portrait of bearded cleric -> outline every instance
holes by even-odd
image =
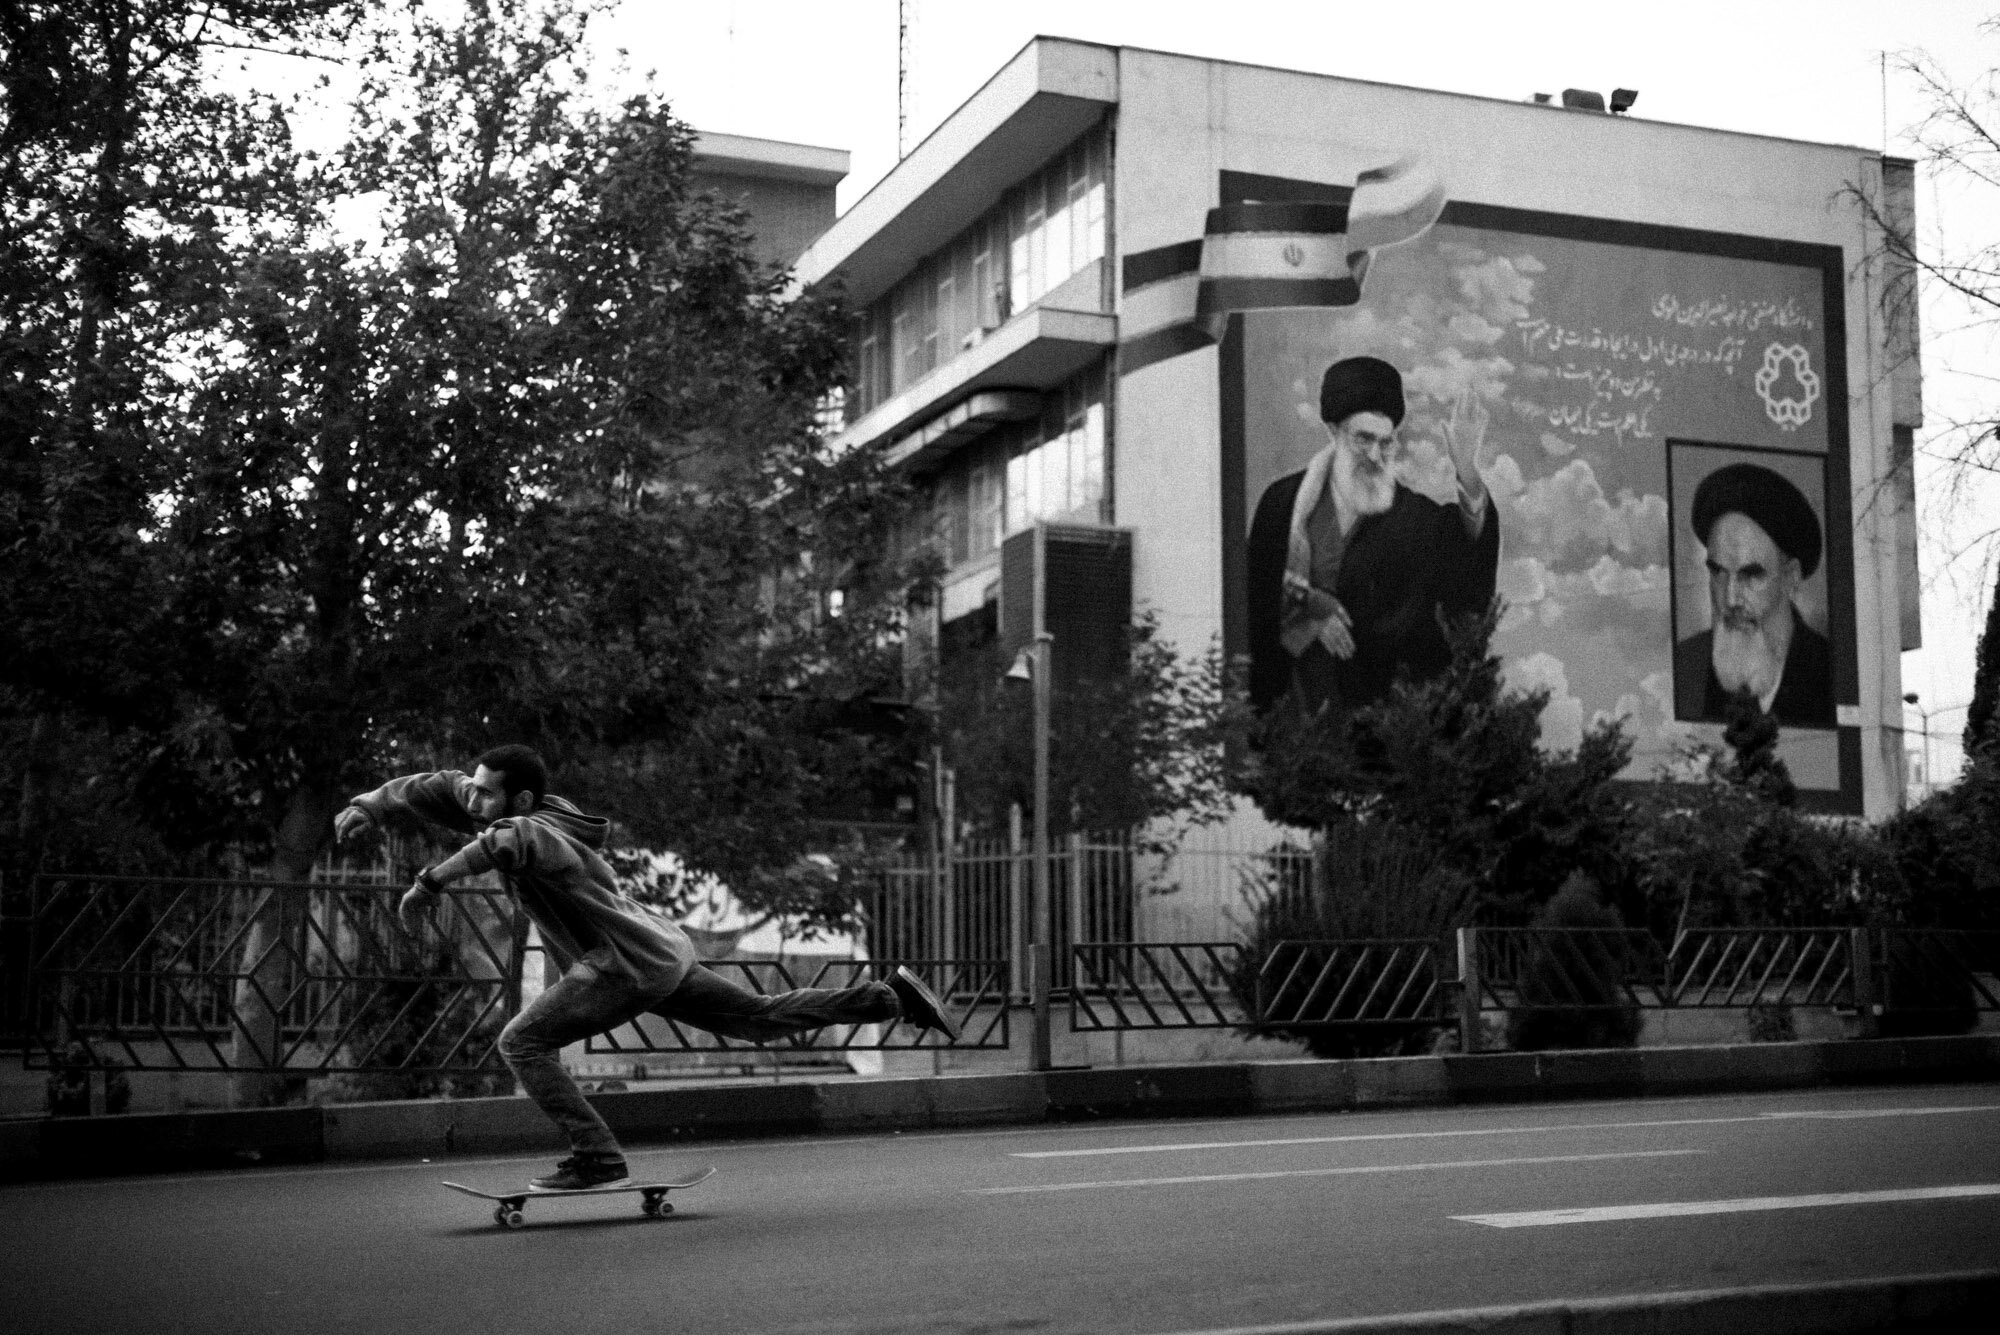
[[[1494,594],[1499,553],[1499,516],[1480,468],[1490,412],[1470,390],[1459,396],[1444,430],[1457,485],[1455,502],[1442,504],[1402,483],[1398,475],[1405,400],[1401,373],[1383,359],[1360,355],[1336,361],[1323,372],[1318,406],[1327,441],[1303,469],[1278,477],[1261,494],[1247,536],[1247,628],[1252,703],[1261,711],[1288,699],[1309,714],[1324,708],[1348,711],[1381,699],[1398,677],[1435,675],[1450,662],[1448,619],[1485,610]]]
[[[1782,725],[1832,728],[1836,719],[1829,640],[1800,607],[1801,589],[1819,567],[1824,548],[1822,525],[1814,506],[1794,482],[1762,463],[1733,462],[1706,474],[1695,489],[1689,516],[1692,535],[1700,547],[1706,581],[1709,628],[1677,640],[1674,653],[1676,715],[1687,721],[1725,721],[1731,696],[1747,693]]]

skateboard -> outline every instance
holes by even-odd
[[[507,1228],[521,1228],[524,1223],[522,1206],[527,1199],[568,1198],[641,1192],[641,1213],[648,1217],[663,1218],[673,1213],[674,1207],[667,1197],[669,1192],[694,1186],[712,1176],[716,1169],[710,1167],[680,1179],[649,1182],[624,1181],[593,1187],[570,1190],[542,1190],[531,1188],[499,1193],[491,1193],[449,1181],[442,1182],[443,1186],[475,1198],[498,1202],[494,1211],[494,1223]]]

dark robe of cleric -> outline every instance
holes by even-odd
[[[1475,468],[1487,418],[1485,408],[1466,395],[1453,414],[1450,447],[1460,480],[1460,503],[1443,506],[1401,484],[1394,476],[1405,403],[1400,374],[1384,361],[1364,356],[1337,362],[1324,374],[1320,410],[1331,441],[1306,468],[1279,478],[1264,491],[1253,517],[1246,549],[1251,702],[1261,712],[1292,693],[1308,713],[1327,705],[1344,712],[1380,700],[1400,675],[1433,676],[1450,664],[1446,620],[1486,610],[1495,590],[1500,535],[1496,508]]]
[[[1674,653],[1676,716],[1689,721],[1726,721],[1730,695],[1746,691],[1783,726],[1832,727],[1836,721],[1829,639],[1806,623],[1793,601],[1796,590],[1818,568],[1823,545],[1820,523],[1809,502],[1789,480],[1763,465],[1738,462],[1713,471],[1698,485],[1691,509],[1691,528],[1704,550],[1711,617],[1710,628],[1677,642]]]

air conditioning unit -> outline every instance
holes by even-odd
[[[1053,683],[1057,690],[1079,681],[1107,679],[1124,672],[1132,605],[1132,536],[1129,530],[1043,523],[1009,536],[1002,544],[998,631],[1004,657],[1010,658],[1044,631],[1052,636]]]

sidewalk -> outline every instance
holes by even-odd
[[[629,1146],[765,1136],[903,1130],[1118,1118],[1227,1116],[1491,1102],[1632,1097],[1853,1085],[2000,1080],[2000,1034],[1952,1037],[1690,1046],[1537,1053],[1456,1054],[1350,1061],[1286,1060],[1136,1065],[1003,1073],[711,1080],[590,1096]],[[421,1158],[562,1150],[558,1135],[531,1102],[514,1097],[0,1120],[0,1181],[243,1166],[256,1163]]]

